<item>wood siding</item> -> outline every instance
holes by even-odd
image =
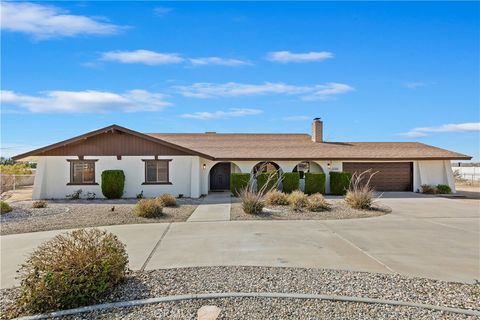
[[[345,162],[343,164],[343,171],[352,172],[350,173],[356,172],[360,173],[371,168],[373,172],[378,172],[371,178],[371,185],[378,191],[412,191],[413,187],[413,162]]]

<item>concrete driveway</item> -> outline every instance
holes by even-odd
[[[480,277],[480,202],[432,197],[423,197],[408,193],[386,195],[382,202],[393,209],[393,213],[385,216],[361,219],[320,221],[228,221],[110,226],[104,228],[116,234],[126,243],[132,269],[150,269],[195,266],[236,265],[305,267],[328,268],[401,274],[453,281],[472,282]],[[17,267],[38,243],[52,237],[62,231],[50,231],[25,234],[1,236],[1,288],[8,287],[18,284],[14,279]]]

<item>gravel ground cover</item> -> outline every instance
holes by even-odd
[[[337,199],[327,199],[332,206],[330,210],[320,212],[302,211],[294,211],[288,206],[266,206],[261,214],[254,215],[245,213],[241,207],[241,203],[237,200],[232,200],[231,211],[231,220],[322,220],[345,219],[366,218],[384,215],[391,212],[391,209],[383,205],[378,204],[371,210],[358,210],[350,208],[343,200]]]
[[[32,208],[33,201],[25,201],[15,202],[11,204],[13,211],[0,216],[0,234],[2,235],[41,231],[111,225],[186,221],[201,201],[201,199],[182,198],[177,200],[178,207],[165,207],[163,211],[164,215],[157,218],[145,218],[139,217],[134,214],[133,209],[137,201],[136,199],[107,200],[54,200],[48,201],[47,208]]]
[[[255,267],[200,267],[196,268],[161,269],[152,271],[132,272],[126,281],[101,301],[106,302],[132,300],[171,295],[198,293],[229,292],[273,292],[325,294],[362,297],[421,303],[435,305],[480,310],[480,284],[467,284],[408,277],[392,274],[381,274],[321,269]],[[277,319],[294,317],[299,311],[306,320],[312,318],[330,319],[327,315],[331,312],[341,318],[342,314],[351,314],[353,319],[377,318],[382,319],[422,318],[427,319],[464,319],[458,315],[446,314],[414,308],[339,302],[304,301],[292,299],[237,298],[233,299],[215,299],[211,302],[204,301],[192,301],[160,304],[99,312],[85,315],[78,318],[121,318],[128,315],[129,319],[149,319],[162,316],[169,318],[191,318],[200,306],[210,303],[220,306],[228,312],[227,318],[250,318],[244,313],[254,313],[258,318]],[[3,289],[0,295],[0,302],[3,310],[10,309],[19,289]],[[271,299],[272,311],[264,313],[265,309],[271,304],[267,301]]]

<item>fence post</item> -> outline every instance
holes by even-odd
[[[15,192],[16,188],[16,176],[14,173],[13,178],[13,189]]]

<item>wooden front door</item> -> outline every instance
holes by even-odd
[[[228,190],[230,187],[230,163],[219,163],[215,165],[211,168],[210,174],[210,190]]]

